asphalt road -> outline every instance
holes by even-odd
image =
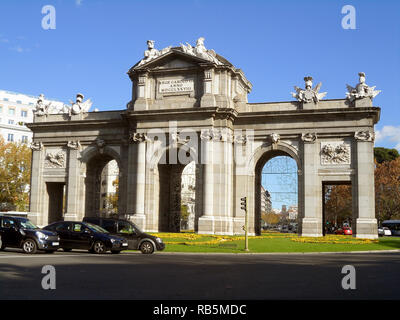
[[[139,253],[131,253],[95,255],[84,252],[79,252],[27,255],[15,250],[0,251],[0,299],[179,299],[257,299],[400,299],[400,253],[340,254],[237,255],[231,254],[182,254],[158,253],[151,255],[143,255]],[[354,265],[356,272],[356,290],[343,290],[341,283],[344,276],[341,272],[343,265]],[[44,276],[41,272],[44,265],[53,265],[56,271],[56,290],[43,290],[41,283]]]

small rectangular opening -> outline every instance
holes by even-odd
[[[352,200],[352,187],[351,182],[338,182],[323,182],[323,193],[322,191],[323,199],[323,224],[322,228],[324,237],[327,234],[349,235],[352,234],[353,226],[353,217],[352,213],[353,209]],[[351,228],[351,233],[348,228]]]
[[[65,183],[53,182],[47,182],[46,185],[49,199],[48,206],[48,224],[58,221],[63,220],[63,216],[65,205],[64,197],[65,193]]]

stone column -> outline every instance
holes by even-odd
[[[130,141],[134,143],[130,145],[129,149],[130,149],[129,155],[131,160],[128,166],[129,177],[130,176],[128,185],[130,187],[127,193],[128,198],[132,197],[132,193],[134,193],[134,201],[128,201],[127,209],[129,213],[133,213],[132,221],[140,228],[145,229],[146,216],[145,215],[145,191],[146,151],[146,138],[145,134],[133,132],[135,133],[131,133]]]
[[[318,169],[320,161],[319,148],[319,144],[315,142],[316,140],[316,134],[302,134],[303,146],[303,180],[298,182],[302,184],[304,200],[303,202],[304,210],[303,208],[304,217],[302,221],[302,236],[315,237],[319,237],[323,235],[322,230],[322,208],[321,204],[322,200],[322,186],[319,180],[318,173]]]
[[[77,220],[82,220],[84,213],[78,211],[79,205],[79,196],[81,193],[79,182],[80,178],[80,166],[78,158],[79,154],[79,150],[80,146],[79,141],[70,143],[68,143],[69,152],[68,159],[67,177],[66,196],[66,209],[64,219],[76,221]]]
[[[233,234],[233,220],[232,207],[233,203],[232,196],[232,164],[233,158],[232,135],[228,128],[222,128],[220,129],[214,129],[213,134],[214,138],[213,147],[213,175],[214,213],[213,211],[214,219],[214,230],[215,234]]]
[[[43,203],[45,192],[45,185],[43,181],[43,169],[44,155],[43,144],[40,142],[34,142],[31,144],[32,154],[31,174],[30,197],[30,212],[28,216],[32,222],[41,226],[48,225],[43,223],[45,218],[47,223],[47,217],[44,217],[46,210],[44,210]]]
[[[354,210],[355,208],[356,220],[355,232],[357,238],[378,239],[377,226],[377,220],[375,214],[375,201],[374,178],[374,156],[373,152],[374,142],[374,133],[367,131],[364,132],[356,132],[355,136],[356,158],[356,173],[353,196],[353,201],[355,201]]]
[[[198,227],[198,233],[203,234],[214,234],[214,187],[213,164],[213,145],[212,136],[211,132],[206,130],[201,133],[202,147],[202,154],[201,159],[203,166],[203,215],[199,218]]]

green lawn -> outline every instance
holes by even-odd
[[[250,252],[260,253],[277,252],[324,252],[347,251],[386,250],[400,249],[400,238],[392,237],[383,237],[376,241],[367,241],[349,236],[330,236],[319,238],[303,238],[293,234],[266,233],[259,237],[249,237],[249,246]],[[192,233],[181,233],[177,234],[165,233],[153,233],[164,240],[166,244],[165,252],[205,252],[228,253],[240,253],[244,252],[244,236],[228,236],[200,235]],[[297,241],[312,241],[303,243]]]

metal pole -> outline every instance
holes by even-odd
[[[248,246],[248,209],[247,198],[246,196],[246,201],[245,218],[245,251],[249,251]]]

